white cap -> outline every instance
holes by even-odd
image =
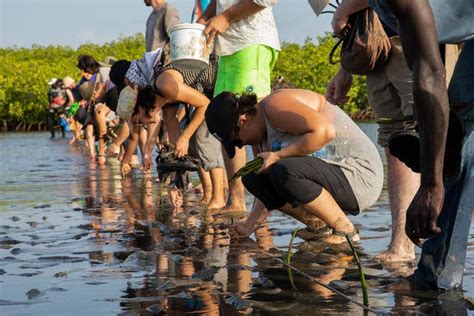
[[[57,78],[53,78],[48,82],[48,86],[49,84],[50,86],[56,83],[58,79]]]

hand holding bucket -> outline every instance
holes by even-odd
[[[200,70],[206,68],[209,63],[209,57],[212,50],[212,44],[210,47],[208,44],[209,39],[205,37],[204,31],[206,27],[202,24],[195,23],[193,24],[186,23],[184,24],[179,24],[169,29],[170,37],[170,42],[171,46],[170,51],[170,58],[171,62],[175,67],[186,70]]]

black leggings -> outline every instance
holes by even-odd
[[[355,215],[359,213],[359,209],[357,201],[353,191],[341,168],[335,165],[332,165],[316,157],[292,157],[285,158],[272,165],[267,173],[258,174],[252,173],[242,178],[243,183],[247,190],[261,201],[265,205],[268,210],[278,209],[288,203],[295,207],[300,207],[316,199],[321,193],[323,187],[327,190],[344,212]]]

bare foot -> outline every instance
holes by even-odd
[[[213,209],[221,209],[225,206],[225,202],[222,198],[222,200],[215,199],[211,199],[207,207],[207,208],[212,210]]]
[[[196,203],[204,205],[208,205],[210,203],[212,196],[204,196]]]
[[[401,279],[397,282],[390,284],[388,287],[391,291],[402,294],[418,297],[432,298],[436,299],[439,294],[439,290],[435,287],[431,286],[419,278],[415,273],[403,279]]]
[[[392,247],[390,246],[387,250],[377,255],[376,256],[377,259],[383,262],[393,262],[410,261],[416,259],[413,247],[410,248],[412,249],[408,249],[401,247]]]
[[[237,203],[232,203],[225,205],[221,210],[221,212],[247,212],[247,208],[245,204],[243,205],[241,205]]]
[[[182,192],[178,189],[173,189],[170,189],[169,193],[170,201],[171,205],[175,208],[179,208],[183,206],[183,197]]]

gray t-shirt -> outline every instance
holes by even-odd
[[[146,44],[146,52],[152,51],[158,48],[162,48],[169,42],[169,38],[168,29],[180,23],[180,19],[179,15],[177,11],[173,6],[168,3],[164,3],[161,7],[151,13],[146,23],[146,32],[145,36]]]
[[[332,122],[336,130],[336,138],[321,150],[313,154],[328,163],[340,167],[347,179],[353,191],[359,206],[360,211],[364,210],[371,206],[377,201],[382,189],[384,177],[382,160],[374,144],[362,130],[340,108],[329,103],[325,104],[334,110],[334,117]],[[277,130],[271,126],[266,117],[264,112],[265,121],[267,132],[267,143],[269,148],[274,147],[274,142],[278,142],[278,146],[282,148],[286,147],[293,141],[296,136],[285,132]]]

